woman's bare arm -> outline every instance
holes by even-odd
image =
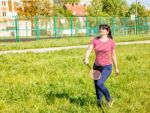
[[[118,75],[119,74],[119,70],[118,67],[116,54],[115,49],[113,49],[112,54],[112,58],[115,69],[115,73]]]
[[[88,64],[89,62],[89,58],[91,51],[92,53],[93,47],[94,47],[92,43],[91,42],[88,46],[88,47],[85,54],[84,59],[83,59],[85,64]]]

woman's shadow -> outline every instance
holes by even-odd
[[[70,103],[75,104],[81,106],[83,106],[87,104],[87,99],[84,97],[78,96],[74,97],[65,92],[61,93],[55,93],[51,91],[52,92],[50,92],[45,95],[47,103],[49,104],[53,104],[55,102],[56,98],[63,99],[64,98],[68,100],[69,100]]]

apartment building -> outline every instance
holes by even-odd
[[[9,20],[11,20],[13,16],[16,16],[17,14],[17,7],[19,7],[19,5],[21,2],[21,0],[0,0],[0,21]]]

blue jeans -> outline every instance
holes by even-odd
[[[94,71],[95,70],[99,70],[101,73],[101,78],[98,80],[94,80],[95,85],[96,95],[98,100],[102,100],[102,96],[104,95],[106,100],[109,101],[110,101],[111,97],[110,98],[110,94],[108,90],[105,86],[104,83],[107,79],[111,73],[112,71],[112,65],[98,66],[95,64],[93,66]]]

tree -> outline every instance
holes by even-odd
[[[130,7],[128,11],[127,16],[130,16],[132,14],[136,14],[136,9],[137,11],[137,16],[149,16],[149,12],[148,14],[149,11],[145,8],[146,7],[142,5],[138,2],[139,3],[133,3]]]
[[[88,6],[86,10],[87,12],[87,16],[109,16],[104,12],[102,12],[102,10],[103,4],[101,0],[93,0],[90,6]]]
[[[54,10],[53,16],[66,16],[66,17],[74,15],[72,13],[72,11],[66,10],[64,6],[64,5],[68,3],[71,4],[77,3],[81,0],[59,0],[58,3],[60,4],[55,4],[53,8]]]
[[[64,7],[59,5],[54,5],[54,9],[53,16],[62,16],[67,17],[72,16],[72,12],[69,10],[64,9]]]
[[[18,9],[18,12],[19,16],[28,17],[34,18],[32,17],[37,16],[51,16],[53,13],[53,7],[52,3],[48,0],[37,0],[39,1],[35,0],[26,1],[28,0],[22,0],[23,4],[21,8],[20,6]]]
[[[118,17],[122,16],[125,16],[128,10],[128,6],[125,0],[102,0],[103,8],[102,6],[102,11],[107,13],[111,16],[120,16]]]
[[[150,14],[150,9],[145,9],[146,11],[145,12],[145,16],[149,16]]]
[[[65,5],[67,3],[71,3],[69,4],[73,3],[77,3],[81,1],[79,0],[64,0]]]
[[[128,6],[125,0],[93,0],[92,5],[88,7],[87,6],[87,10],[88,16],[125,16],[128,10]]]
[[[77,3],[81,1],[79,0],[58,0],[58,3],[63,5],[67,3]]]

